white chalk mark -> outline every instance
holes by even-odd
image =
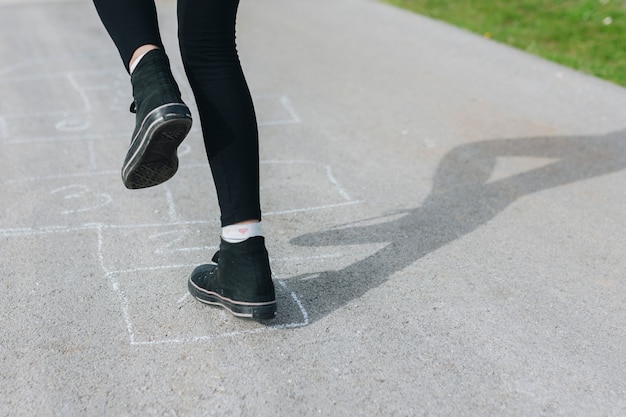
[[[165,195],[168,208],[168,216],[171,223],[175,223],[177,220],[178,215],[177,212],[175,201],[171,190],[169,186],[170,185],[165,184],[164,187]]]
[[[118,230],[123,229],[152,228],[178,226],[195,225],[212,225],[219,224],[219,221],[182,221],[174,224],[170,223],[130,224],[132,225],[119,225],[96,223],[86,223],[82,225],[73,227],[69,227],[65,225],[52,225],[39,228],[12,228],[0,229],[0,236],[6,237],[15,236],[33,236],[58,233],[66,233],[79,232],[87,230],[96,230],[100,228],[103,230],[111,229]]]
[[[94,200],[93,196],[97,194],[92,192],[88,186],[77,184],[73,184],[65,186],[53,190],[49,193],[54,194],[63,193],[72,190],[78,190],[75,192],[65,194],[63,198],[67,200],[74,199],[81,199],[89,201],[93,201]],[[95,210],[109,204],[113,201],[112,197],[109,194],[101,193],[96,196],[99,201],[99,203],[76,209],[70,209],[61,211],[62,214],[72,214]]]
[[[103,226],[95,226],[97,231],[97,254],[101,267],[113,290],[118,295],[120,302],[122,315],[131,344],[133,343],[135,339],[133,322],[130,314],[129,301],[114,273],[110,273],[107,269],[105,262],[103,250],[104,243],[103,230]]]
[[[297,113],[289,98],[285,95],[269,94],[265,95],[256,96],[254,100],[259,100],[270,99],[277,100],[283,109],[287,113],[288,117],[283,119],[271,120],[262,120],[258,122],[258,126],[271,126],[293,124],[301,123],[301,119]]]
[[[86,117],[82,120],[77,119],[75,115],[69,115],[65,114],[65,119],[57,123],[55,127],[58,130],[66,132],[72,132],[87,130],[91,124],[89,117]],[[92,108],[90,100],[87,94],[77,81],[74,75],[70,72],[65,74],[68,81],[73,88],[77,91],[83,102],[83,112],[88,115],[91,112]]]
[[[184,228],[173,230],[162,232],[149,236],[149,239],[160,241],[163,245],[155,250],[154,253],[159,254],[182,252],[203,251],[209,251],[216,248],[215,246],[182,247],[181,242],[189,235],[189,231]],[[163,239],[164,236],[173,236],[167,239]]]
[[[259,162],[262,164],[295,164],[312,165],[316,165],[322,167],[325,171],[326,175],[328,179],[335,187],[342,197],[346,200],[351,200],[351,198],[345,189],[341,186],[339,182],[333,174],[331,166],[327,164],[320,163],[315,161],[303,160],[264,160]]]
[[[3,181],[7,184],[17,184],[25,182],[37,182],[53,180],[64,179],[69,179],[84,178],[102,176],[119,175],[119,171],[106,171],[102,170],[104,171],[69,174],[48,175],[46,176],[39,176],[9,180]]]
[[[6,229],[0,230],[0,236],[3,237],[28,236],[36,236],[53,234],[66,233],[70,233],[82,231],[89,229],[84,227],[73,228],[69,228],[66,226],[48,226],[46,227],[37,229],[29,228],[18,228]]]
[[[339,182],[334,175],[332,169],[330,165],[317,162],[313,161],[303,160],[263,160],[259,162],[262,164],[291,164],[316,165],[322,167],[325,171],[326,176],[329,181],[335,188],[340,195],[347,201],[353,200],[347,192]]]
[[[326,209],[342,207],[363,203],[359,200],[355,200],[341,203],[325,205],[307,207],[303,208],[286,210],[279,211],[267,212],[262,215],[266,216],[270,216],[291,214]]]
[[[63,214],[74,214],[79,213],[96,210],[109,204],[113,201],[112,197],[109,194],[103,193],[99,195],[100,203],[96,205],[83,208],[79,209],[69,210],[64,210],[60,212]]]
[[[188,252],[203,251],[207,251],[216,250],[219,248],[216,246],[210,246],[208,245],[206,246],[189,247],[183,248],[175,248],[170,251],[175,252]]]
[[[96,226],[97,234],[97,255],[102,269],[105,274],[108,274],[107,268],[106,268],[104,259],[103,250],[103,228],[99,226]]]
[[[101,76],[107,74],[115,74],[119,72],[111,69],[102,69],[98,70],[47,72],[43,74],[32,74],[0,79],[0,85],[23,83],[31,84],[35,82],[54,83],[67,83],[78,95],[82,103],[77,110],[65,109],[57,105],[54,110],[29,112],[17,111],[13,114],[3,115],[8,120],[16,119],[51,118],[63,118],[55,124],[56,129],[64,133],[84,131],[91,126],[90,116],[93,108],[89,93],[95,89],[86,88],[79,83],[77,77],[94,76]],[[17,138],[8,143],[13,144],[39,142],[74,140],[84,140],[83,136],[78,138],[64,135],[33,138]],[[21,66],[15,66],[4,70],[0,70],[0,73],[13,71]],[[25,66],[32,66],[34,62],[25,64]],[[125,111],[120,108],[120,112]]]
[[[71,132],[82,131],[88,129],[91,123],[88,119],[81,120],[75,117],[75,115],[65,113],[63,121],[61,120],[55,124],[55,128],[60,131],[65,132]]]
[[[74,136],[63,135],[59,136],[50,136],[30,138],[18,138],[4,142],[8,145],[16,145],[40,143],[52,143],[74,141],[103,140],[117,138],[126,138],[122,132],[115,134],[93,134]],[[79,114],[77,112],[73,115]]]
[[[71,112],[68,110],[59,110],[44,112],[30,112],[16,111],[16,115],[3,115],[6,117],[19,119],[20,118],[26,118],[30,120],[34,118],[61,116],[63,119],[56,123],[56,129],[65,132],[69,132],[84,130],[90,126],[90,122],[88,116],[91,110],[91,104],[88,96],[84,90],[76,80],[72,72],[63,72],[56,74],[47,74],[43,75],[15,77],[11,79],[1,79],[0,84],[30,83],[44,81],[67,82],[78,94],[82,102],[80,111]],[[84,119],[79,118],[80,115],[85,115]]]
[[[312,274],[308,274],[305,276],[300,278],[301,281],[308,281],[317,279],[321,276],[320,275],[319,273],[310,273]]]
[[[204,342],[208,341],[234,337],[238,337],[280,330],[292,329],[306,326],[310,323],[308,313],[303,304],[295,292],[291,291],[287,284],[281,280],[276,280],[278,283],[290,297],[299,310],[302,320],[296,322],[277,324],[259,328],[198,336],[181,338],[163,339],[159,340],[141,341],[136,340],[132,328],[132,323],[128,331],[131,336],[130,345],[137,346],[166,345],[169,344],[181,344],[197,342]],[[222,310],[221,313],[225,319],[227,316],[226,312]],[[178,301],[184,300],[187,296],[186,295]]]
[[[188,221],[181,221],[174,223],[153,223],[133,224],[125,225],[123,224],[119,225],[109,224],[104,227],[114,229],[124,229],[147,228],[171,227],[173,226],[182,226],[180,227],[191,225],[214,225],[219,224],[218,220],[213,221],[201,220],[197,220],[195,221],[192,220]]]
[[[292,323],[284,324],[276,326],[277,329],[282,329],[299,327],[303,327],[309,325],[309,318],[307,310],[304,307],[301,301],[295,292],[291,291],[287,286],[285,282],[280,280],[276,281],[290,294],[292,298],[296,303],[302,315],[303,319],[302,323]]]
[[[293,120],[293,123],[300,123],[301,121],[300,116],[296,113],[295,109],[292,104],[291,100],[286,96],[282,96],[280,100],[281,103],[290,115],[292,120]]]
[[[219,248],[216,246],[212,246],[208,245],[204,246],[186,247],[177,247],[176,245],[182,242],[188,233],[186,230],[176,230],[174,231],[166,232],[155,235],[150,236],[150,239],[154,239],[162,236],[174,234],[176,236],[167,242],[164,246],[158,248],[153,252],[156,254],[175,253],[198,252],[198,251],[205,252],[209,252],[212,250],[216,250]]]
[[[177,304],[181,304],[188,298],[189,294],[188,292],[184,294],[183,297],[180,298],[177,302]]]
[[[135,340],[134,327],[130,312],[129,302],[128,298],[121,287],[120,287],[118,281],[114,278],[114,274],[107,274],[113,288],[117,288],[116,292],[117,292],[121,304],[123,317],[129,337],[131,346]]]
[[[142,267],[120,270],[111,270],[110,273],[121,274],[143,272],[149,271],[166,270],[177,269],[188,268],[197,266],[197,264],[173,264],[171,265],[156,266],[146,267]]]
[[[270,258],[270,261],[275,262],[290,262],[306,260],[322,259],[330,259],[339,258],[345,256],[344,254],[340,253],[332,253],[334,254],[322,255],[311,256],[301,257],[290,257]]]
[[[68,185],[58,188],[54,189],[50,191],[51,194],[55,194],[61,192],[73,189],[76,189],[81,190],[77,193],[65,195],[67,196],[63,197],[67,199],[70,198],[75,198],[83,194],[89,190],[88,186],[73,184],[72,185]]]
[[[344,199],[348,201],[352,199],[351,198],[346,191],[339,183],[336,179],[332,172],[331,166],[327,165],[326,166],[326,173],[329,180],[336,188],[340,194],[344,197]]]

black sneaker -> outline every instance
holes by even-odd
[[[157,185],[171,178],[178,169],[177,149],[191,128],[192,120],[189,109],[182,101],[180,92],[170,70],[168,58],[160,48],[147,53],[141,60],[131,76],[134,100],[130,111],[136,113],[136,125],[128,152],[122,168],[122,180],[128,189],[138,189]]]
[[[199,301],[207,304],[221,306],[237,317],[249,318],[263,320],[275,318],[276,310],[275,288],[273,284],[267,251],[264,242],[264,237],[251,237],[242,243],[229,243],[221,240],[220,249],[213,257],[213,263],[199,266],[192,272],[188,282],[189,293]]]

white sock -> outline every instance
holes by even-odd
[[[242,242],[251,237],[259,236],[263,236],[261,225],[261,222],[254,222],[256,223],[240,224],[236,224],[223,227],[221,234],[223,240],[230,243],[238,243]]]
[[[150,51],[146,51],[134,60],[131,64],[129,68],[129,71],[131,75],[143,57]]]

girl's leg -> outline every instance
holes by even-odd
[[[179,24],[179,41],[184,66],[198,106],[206,150],[216,187],[221,213],[222,227],[250,220],[260,221],[258,136],[256,118],[249,90],[240,65],[235,43],[235,23],[238,0],[178,0]]]
[[[198,301],[224,307],[236,316],[263,319],[273,318],[276,311],[275,293],[264,239],[258,228],[261,217],[259,197],[259,156],[257,122],[249,90],[242,71],[235,45],[235,24],[238,0],[178,0],[178,6],[180,47],[184,66],[198,106],[206,150],[217,192],[223,229],[219,252],[213,259],[215,263],[200,266],[193,271],[188,283],[190,292]]]
[[[136,125],[132,136],[131,143],[122,167],[122,178],[126,187],[133,189],[157,185],[171,178],[178,169],[177,148],[189,131],[192,122],[189,110],[182,101],[180,92],[171,72],[168,59],[164,52],[158,26],[156,7],[153,0],[93,0],[96,8],[104,25],[118,49],[123,62],[131,74],[134,101],[130,110],[136,113]]]

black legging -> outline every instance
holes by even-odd
[[[261,219],[259,196],[258,130],[252,99],[240,65],[235,43],[235,22],[239,0],[178,0],[178,29],[179,43],[183,64],[198,107],[206,150],[217,192],[223,226],[251,219]],[[93,0],[102,21],[118,49],[127,70],[133,53],[140,45],[153,44],[163,48],[158,25],[156,8],[153,0]]]

